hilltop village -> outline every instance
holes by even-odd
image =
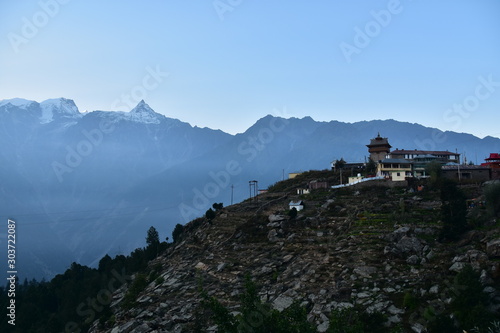
[[[356,183],[364,180],[377,179],[384,179],[396,182],[401,182],[406,181],[410,178],[415,178],[422,179],[431,176],[426,171],[431,164],[437,164],[441,166],[442,175],[447,178],[462,181],[482,182],[490,180],[496,180],[500,179],[500,153],[491,153],[489,157],[484,162],[479,165],[475,165],[471,162],[467,163],[466,159],[461,160],[461,154],[457,152],[441,151],[410,150],[400,149],[391,150],[392,147],[387,137],[381,137],[379,132],[376,138],[371,139],[368,145],[369,158],[369,162],[347,162],[342,159],[331,162],[331,170],[342,170],[348,179],[348,183],[339,185],[346,185]],[[296,177],[300,172],[289,173],[290,178]],[[320,186],[327,187],[327,183]],[[361,176],[363,172],[367,176]]]
[[[388,186],[408,187],[409,183],[414,184],[418,181],[430,178],[429,170],[433,167],[439,169],[442,177],[466,184],[477,184],[492,180],[500,180],[500,153],[492,153],[479,165],[475,165],[471,162],[467,163],[465,159],[461,162],[461,154],[447,151],[434,151],[397,149],[391,150],[391,146],[387,137],[381,137],[380,133],[367,144],[369,157],[367,162],[347,162],[342,159],[331,162],[331,170],[339,172],[339,184],[332,184],[324,181],[312,180],[306,187],[297,189],[297,194],[301,195],[308,194],[313,190],[321,188],[325,189],[329,188],[336,189],[356,185],[374,185],[373,181],[378,181],[377,185],[384,184]],[[304,206],[304,201],[290,201],[288,208],[302,210]],[[295,172],[288,174],[291,180],[303,172]],[[418,187],[410,187],[410,191],[423,190],[423,184]],[[268,190],[261,190],[260,193],[264,193]]]
[[[160,242],[153,226],[148,230],[147,247],[136,250],[128,256],[102,257],[97,270],[75,264],[49,282],[20,287],[25,306],[19,309],[19,318],[37,315],[18,332],[38,332],[40,327],[50,327],[49,331],[116,333],[252,332],[257,333],[289,332],[302,333],[325,332],[329,333],[400,332],[431,333],[498,332],[500,313],[500,183],[498,179],[498,155],[492,154],[480,167],[461,163],[460,154],[443,151],[392,150],[388,140],[378,135],[367,146],[370,153],[370,160],[361,164],[335,161],[331,169],[291,174],[289,179],[275,183],[265,191],[258,191],[256,181],[250,182],[252,196],[243,202],[225,207],[217,202],[202,216],[184,225],[178,224],[172,234],[173,242]],[[52,290],[51,298],[46,296],[46,290]]]
[[[257,191],[257,181],[250,181],[251,197],[241,203],[225,207],[217,203],[205,216],[177,228],[175,242],[148,265],[152,279],[142,274],[143,286],[131,296],[134,283],[113,295],[112,318],[99,326],[95,321],[90,332],[440,332],[493,332],[500,314],[500,186],[497,181],[500,161],[495,153],[480,166],[461,163],[460,154],[446,151],[392,150],[388,140],[378,135],[367,146],[371,158],[365,163],[333,162],[330,170],[295,173],[265,190]],[[131,297],[134,301],[124,308],[121,304]]]

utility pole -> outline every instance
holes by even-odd
[[[249,181],[250,198],[257,198],[258,188],[258,184],[257,180],[251,180],[253,181]]]
[[[234,188],[234,184],[232,184],[231,187],[231,205],[233,205],[233,200]]]

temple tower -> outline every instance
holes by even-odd
[[[389,143],[387,138],[380,137],[380,133],[377,134],[379,135],[375,138],[371,139],[370,144],[367,145],[369,153],[370,153],[370,158],[376,163],[386,158],[386,155],[390,153],[390,148],[392,147]]]

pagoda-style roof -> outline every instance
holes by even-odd
[[[482,166],[486,166],[492,168],[496,168],[494,169],[500,168],[500,154],[496,153],[490,153],[490,157],[485,159],[485,163],[481,163]]]
[[[500,154],[496,153],[490,153],[490,154],[489,158],[486,158],[485,161],[500,161]]]
[[[389,144],[388,139],[380,136],[380,133],[378,133],[377,137],[372,139],[371,138],[370,144],[366,145],[368,148],[377,147],[381,146],[390,148],[393,147]]]

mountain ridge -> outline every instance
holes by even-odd
[[[5,204],[0,213],[1,217],[18,218],[27,243],[21,251],[26,258],[37,257],[37,261],[52,269],[43,274],[47,278],[62,270],[72,261],[95,265],[97,260],[107,253],[116,254],[142,246],[145,240],[136,236],[153,224],[163,234],[170,234],[175,225],[203,215],[213,202],[222,202],[226,205],[246,199],[248,195],[248,180],[258,180],[259,189],[264,189],[285,177],[290,172],[329,168],[333,160],[343,158],[348,161],[363,161],[368,154],[365,146],[379,131],[396,148],[419,148],[415,142],[425,143],[425,148],[432,148],[430,144],[443,150],[467,152],[468,156],[476,152],[478,163],[491,152],[500,151],[500,139],[477,137],[444,131],[446,140],[442,142],[431,141],[435,129],[416,124],[398,122],[394,120],[363,121],[351,124],[337,121],[317,122],[310,117],[298,118],[285,118],[268,115],[258,120],[244,132],[233,135],[217,130],[202,128],[147,110],[142,110],[156,118],[146,117],[146,122],[133,121],[120,111],[93,111],[76,118],[56,117],[50,122],[41,124],[39,104],[18,101],[25,109],[9,103],[0,103],[0,142],[8,143],[0,152],[0,166],[5,179],[0,186],[0,198]],[[40,277],[37,267],[25,269],[26,277]],[[51,242],[54,249],[49,251],[44,245]],[[57,213],[71,210],[76,213],[62,215]],[[89,228],[99,230],[98,234],[88,233]],[[148,104],[140,102],[138,112]],[[95,210],[93,214],[77,213]],[[64,242],[71,238],[71,246]],[[43,241],[34,235],[48,239]],[[160,122],[148,122],[155,119]]]

